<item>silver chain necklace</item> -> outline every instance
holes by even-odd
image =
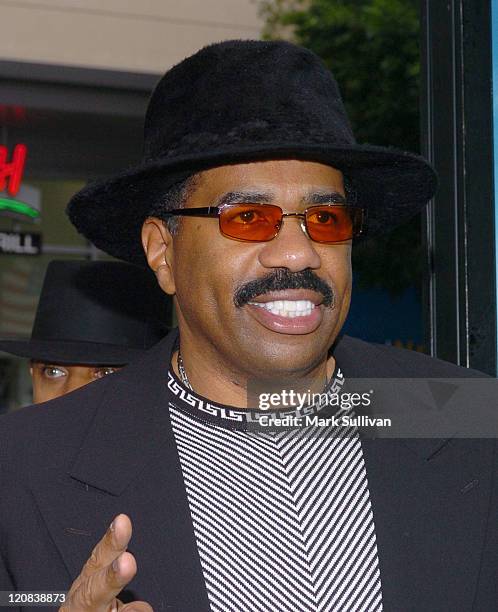
[[[179,372],[182,383],[190,390],[194,391],[193,390],[192,386],[188,378],[184,365],[180,350],[178,350],[177,361],[178,370]]]

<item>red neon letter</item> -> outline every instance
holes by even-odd
[[[23,144],[19,144],[15,146],[11,162],[7,164],[7,156],[8,154],[7,147],[0,145],[0,192],[6,189],[10,195],[15,196],[19,191],[24,168],[27,151],[27,147]],[[7,182],[7,177],[10,180]]]

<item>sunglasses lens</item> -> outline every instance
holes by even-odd
[[[226,236],[232,238],[245,241],[266,241],[270,240],[276,236],[281,225],[282,213],[279,207],[271,205],[261,204],[232,204],[223,208],[220,214],[219,219],[221,233]]]
[[[350,206],[342,205],[326,205],[322,206],[315,206],[308,210],[306,217],[306,224],[309,235],[312,240],[323,243],[334,243],[349,240],[356,234],[358,225],[361,221],[361,210]]]

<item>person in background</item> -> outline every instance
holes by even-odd
[[[30,373],[32,378],[34,403],[41,403],[66,394],[118,370],[159,341],[168,331],[171,302],[160,289],[153,274],[135,266],[120,262],[52,261],[47,268],[33,327],[31,338],[13,339],[0,339],[0,350],[30,359]]]
[[[122,365],[103,365],[90,363],[79,365],[31,360],[30,367],[30,374],[32,379],[33,391],[33,403],[42,403],[66,394],[100,378],[121,369]]]

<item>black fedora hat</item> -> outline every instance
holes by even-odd
[[[159,82],[152,95],[145,119],[144,156],[141,164],[111,179],[91,184],[75,195],[68,206],[69,217],[77,229],[101,249],[119,258],[138,263],[145,263],[140,240],[141,226],[151,207],[168,187],[200,170],[233,163],[273,159],[298,159],[321,162],[335,167],[348,176],[357,195],[357,203],[369,211],[364,235],[368,237],[388,231],[417,213],[434,194],[437,182],[435,172],[423,158],[404,151],[356,143],[334,78],[322,61],[310,51],[287,42],[228,41],[207,46],[169,70]]]
[[[161,339],[168,332],[167,325],[171,311],[171,301],[160,289],[153,273],[142,268],[121,262],[53,261],[48,266],[43,285],[32,331],[31,338],[10,338],[0,339],[0,351],[44,362],[93,365],[125,365]]]

